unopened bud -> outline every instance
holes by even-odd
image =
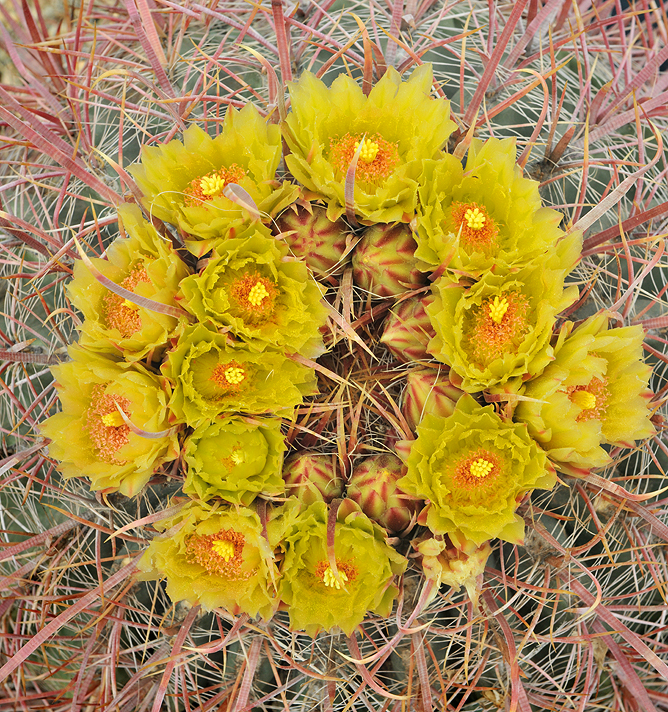
[[[276,228],[279,233],[286,233],[283,237],[294,256],[302,258],[317,277],[336,273],[342,269],[346,261],[343,257],[345,253],[350,230],[346,223],[341,220],[333,222],[327,218],[325,209],[318,206],[310,206],[310,210],[303,206],[295,205],[284,212],[276,221]]]
[[[403,362],[409,362],[417,360],[431,360],[432,356],[428,353],[427,348],[430,340],[436,335],[425,309],[434,300],[434,296],[430,294],[424,297],[405,300],[392,310],[386,319],[383,334],[380,340],[393,355]]]
[[[375,296],[384,297],[400,295],[407,291],[419,288],[427,283],[427,276],[417,269],[414,254],[417,245],[407,224],[377,224],[367,229],[362,239],[356,246],[352,261],[354,282]]]
[[[399,458],[388,453],[373,456],[364,460],[355,467],[347,489],[348,497],[358,503],[366,515],[391,531],[401,531],[409,526],[421,502],[403,492],[396,483],[405,473],[405,468]]]
[[[427,413],[443,417],[449,417],[453,412],[457,401],[464,392],[451,384],[447,377],[448,370],[445,366],[439,369],[419,368],[409,372],[407,378],[407,385],[404,394],[402,411],[410,427],[414,430]]]
[[[285,462],[283,470],[283,478],[285,482],[287,494],[294,496],[307,506],[317,501],[324,501],[328,503],[333,499],[341,496],[343,489],[343,480],[337,475],[336,464],[336,456],[302,452],[291,456]]]

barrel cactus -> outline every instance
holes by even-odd
[[[665,702],[668,660],[663,631],[666,607],[665,420],[665,233],[668,198],[662,136],[666,134],[666,20],[653,5],[537,2],[470,3],[165,3],[92,0],[63,18],[37,0],[1,9],[7,27],[0,36],[0,178],[2,425],[0,485],[2,612],[1,698],[16,709],[233,710],[659,710]]]

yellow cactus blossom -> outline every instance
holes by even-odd
[[[245,613],[252,617],[259,615],[265,620],[271,618],[279,603],[275,586],[278,576],[274,552],[299,508],[299,504],[293,500],[280,507],[270,508],[264,524],[254,508],[189,502],[176,514],[157,523],[155,527],[165,533],[152,541],[138,564],[143,581],[166,577],[168,596],[175,602],[185,600],[194,605],[199,603],[206,611],[222,607],[233,614]]]
[[[560,469],[571,474],[581,474],[591,468],[602,467],[610,463],[610,456],[600,445],[607,444],[622,447],[632,447],[635,441],[651,437],[655,431],[650,419],[648,382],[652,368],[643,362],[643,330],[641,326],[609,328],[610,313],[603,311],[588,319],[574,330],[572,322],[562,332],[555,348],[555,359],[541,375],[527,382],[521,392],[533,400],[520,400],[515,412],[516,419],[527,423],[531,435],[547,452]]]
[[[179,319],[159,311],[144,308],[112,292],[97,280],[83,261],[77,260],[74,265],[74,278],[66,287],[67,293],[75,307],[83,313],[85,319],[80,329],[80,344],[89,350],[123,357],[129,361],[141,360],[148,354],[158,357],[163,353],[170,337],[179,323]],[[129,291],[170,307],[174,306],[179,284],[189,273],[189,269],[170,245],[142,215],[139,206],[126,204],[118,207],[119,221],[129,237],[115,239],[106,252],[107,260],[92,258],[92,264],[104,275]]]
[[[328,217],[334,221],[345,212],[345,186],[348,169],[358,147],[360,151],[355,173],[354,212],[366,222],[410,222],[416,206],[418,181],[424,159],[436,159],[456,125],[450,119],[449,101],[432,97],[432,71],[430,65],[423,65],[414,71],[407,81],[402,81],[397,71],[390,67],[366,97],[357,82],[342,73],[329,88],[309,72],[304,72],[298,81],[289,85],[293,111],[287,117],[284,135],[292,153],[286,157],[286,163],[292,174],[310,190],[323,197],[328,202]]]
[[[426,414],[417,428],[417,440],[410,442],[410,451],[406,459],[407,473],[397,484],[406,492],[429,501],[417,520],[436,534],[446,534],[465,539],[480,547],[488,540],[498,538],[514,543],[522,542],[524,534],[524,521],[515,512],[518,502],[533,489],[551,489],[556,482],[555,473],[544,452],[531,437],[524,423],[504,422],[494,411],[492,406],[481,407],[472,396],[465,394],[458,401],[451,416],[442,417]]]
[[[141,162],[128,168],[144,195],[144,208],[161,220],[175,224],[186,234],[186,247],[197,256],[202,256],[230,232],[241,228],[255,218],[241,203],[225,196],[225,188],[232,183],[238,185],[246,192],[265,220],[270,220],[296,199],[299,190],[297,186],[276,181],[275,175],[281,156],[281,139],[279,127],[266,122],[253,105],[248,104],[239,111],[231,107],[227,110],[221,134],[213,138],[197,125],[190,126],[183,134],[183,141],[174,140],[163,145],[142,147]]]
[[[558,211],[542,206],[538,182],[524,177],[521,169],[516,163],[516,142],[514,138],[500,139],[491,138],[485,141],[473,139],[468,151],[466,167],[450,154],[433,161],[425,161],[419,191],[416,259],[424,271],[443,264],[455,274],[462,272],[478,277],[495,265],[510,267],[522,266],[549,253],[566,234],[559,228],[563,216]],[[579,258],[579,252],[573,252],[573,259]],[[579,236],[568,238],[577,241]]]
[[[177,458],[179,450],[177,435],[170,430],[167,403],[169,396],[163,381],[138,364],[117,363],[73,344],[68,350],[72,360],[52,367],[63,410],[40,425],[41,434],[51,439],[49,454],[60,462],[59,469],[66,478],[86,476],[90,478],[92,490],[119,491],[127,496],[132,496],[141,490],[161,464]],[[151,434],[166,431],[163,437],[149,438],[137,433],[127,424],[126,419],[137,429]]]

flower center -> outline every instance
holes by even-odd
[[[231,529],[225,529],[215,534],[209,535],[193,535],[188,538],[186,544],[186,559],[191,563],[196,563],[202,566],[210,574],[219,575],[232,580],[241,580],[249,578],[254,572],[241,570],[243,559],[242,555],[245,542],[244,535]]]
[[[342,588],[341,583],[336,578],[328,561],[323,560],[318,563],[315,570],[316,577],[328,588],[339,590]],[[345,584],[354,580],[357,575],[357,570],[353,564],[349,562],[344,562],[337,559],[336,564],[340,581]]]
[[[326,586],[338,589],[341,589],[341,585],[335,577],[331,567],[328,567],[325,571],[323,575],[323,582]],[[348,583],[348,577],[344,570],[339,573],[339,579],[344,583]]]
[[[233,543],[227,540],[217,540],[212,543],[211,548],[213,552],[222,558],[225,562],[229,562],[231,558],[235,555],[235,547]]]
[[[605,413],[609,396],[607,388],[607,379],[600,379],[593,377],[588,385],[584,386],[569,386],[566,391],[570,400],[582,410],[576,417],[577,423],[594,419],[601,420],[605,417]]]
[[[472,209],[467,207],[464,218],[468,227],[469,228],[476,231],[481,230],[485,224],[486,218],[485,214],[480,211],[479,206]]]
[[[379,146],[378,142],[362,139],[362,148],[360,152],[359,159],[365,163],[369,163],[373,162],[377,155],[379,150]],[[355,152],[359,148],[360,142],[356,140],[354,144]]]
[[[454,478],[459,486],[465,489],[472,489],[487,483],[493,479],[499,474],[501,467],[501,458],[496,454],[484,449],[480,449],[472,453],[469,453],[460,459],[456,464],[454,470]]]
[[[530,303],[527,297],[520,292],[507,292],[502,295],[487,299],[478,307],[472,307],[465,323],[465,346],[472,360],[481,367],[485,367],[506,353],[515,353],[530,329],[528,319]]]
[[[223,390],[225,394],[240,392],[241,386],[247,375],[246,371],[241,364],[235,361],[231,361],[223,364],[221,363],[216,364],[208,380],[213,382]]]
[[[123,465],[126,461],[117,457],[116,452],[129,442],[128,436],[130,431],[117,409],[116,404],[129,416],[131,403],[128,399],[118,395],[105,393],[105,385],[96,384],[92,389],[91,403],[86,414],[86,423],[88,434],[99,459],[105,462]]]
[[[275,311],[275,302],[280,292],[275,283],[257,273],[247,274],[233,282],[230,288],[230,297],[239,309],[239,315],[245,323],[257,324],[268,320]]]
[[[197,178],[190,182],[183,191],[185,195],[184,200],[186,206],[191,207],[200,205],[222,194],[224,189],[228,184],[240,182],[246,175],[246,171],[236,164],[231,164],[228,168],[222,167],[218,170]]]
[[[258,307],[262,304],[263,300],[267,298],[269,294],[264,284],[259,280],[249,291],[247,297],[249,303],[254,307]]]
[[[494,466],[492,462],[483,458],[479,458],[471,463],[469,470],[471,476],[475,477],[479,479],[485,477],[490,473]]]
[[[494,298],[493,302],[489,303],[489,311],[490,317],[496,324],[500,324],[508,310],[509,305],[508,300],[503,296],[500,300],[497,294]]]
[[[117,329],[121,334],[122,338],[129,338],[142,328],[142,321],[138,311],[139,307],[132,302],[112,292],[108,292],[103,298],[102,305],[102,311],[106,327],[110,329]],[[132,293],[140,282],[150,283],[150,279],[142,262],[133,267],[130,273],[119,285]]]
[[[476,252],[491,253],[497,246],[498,228],[485,207],[474,203],[464,203],[454,202],[451,207],[451,217],[455,230],[459,235],[466,252]]]
[[[378,134],[363,138],[360,134],[354,135],[346,133],[342,138],[330,138],[330,154],[329,159],[339,179],[345,178],[350,164],[361,141],[363,141],[362,149],[357,163],[355,176],[357,180],[373,183],[381,183],[392,174],[400,159],[397,145],[384,139]]]

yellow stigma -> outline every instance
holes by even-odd
[[[216,174],[209,176],[205,176],[200,179],[200,189],[202,193],[207,196],[214,196],[220,194],[225,187],[226,184],[224,179]]]
[[[364,139],[362,141],[362,148],[359,157],[359,159],[368,164],[373,162],[377,155],[379,150],[379,145],[377,142]],[[354,145],[355,151],[359,146],[359,142],[356,141]]]
[[[331,567],[329,567],[324,571],[323,578],[324,585],[330,587],[335,588],[340,591],[341,585],[339,581],[335,577]],[[338,573],[341,581],[345,583],[349,580],[345,572],[340,569]]]
[[[570,395],[570,400],[583,410],[590,410],[596,406],[596,396],[585,390],[576,390]]]
[[[509,307],[509,303],[505,297],[500,298],[496,295],[493,301],[488,305],[491,319],[498,324],[502,321]]]
[[[475,477],[479,478],[483,478],[489,474],[493,467],[493,463],[489,461],[482,458],[479,458],[473,462],[470,466],[470,474]]]
[[[120,412],[116,411],[103,415],[101,419],[103,424],[108,427],[117,427],[126,424]]]
[[[227,562],[234,556],[235,552],[235,548],[233,543],[229,541],[225,540],[217,540],[212,543],[211,548],[215,553]]]
[[[137,311],[139,308],[139,306],[133,302],[127,299],[123,300],[122,305],[132,310]]]
[[[231,385],[237,385],[243,381],[245,377],[245,373],[243,369],[239,367],[228,367],[224,372],[224,376],[226,381]]]
[[[256,307],[260,306],[262,302],[265,298],[269,296],[269,293],[263,283],[258,281],[250,290],[247,297],[248,302],[252,305]]]
[[[483,228],[486,218],[484,214],[480,211],[478,207],[471,209],[467,209],[464,215],[464,218],[469,228],[475,230],[479,230]]]
[[[235,465],[238,465],[243,463],[245,459],[243,453],[238,451],[239,450],[235,450],[230,456],[232,461]]]

